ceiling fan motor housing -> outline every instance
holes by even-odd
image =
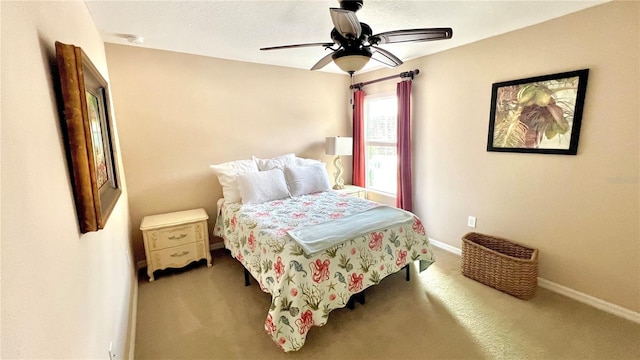
[[[363,7],[363,0],[341,0],[340,2],[339,0],[340,8],[351,11],[356,12]]]

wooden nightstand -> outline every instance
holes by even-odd
[[[181,268],[194,261],[206,258],[208,267],[211,267],[211,255],[209,249],[209,241],[207,225],[208,216],[204,208],[149,216],[144,217],[140,226],[143,235],[149,281],[154,281],[154,271],[169,268]]]
[[[366,190],[365,188],[353,185],[344,185],[344,189],[334,190],[335,191],[357,197],[361,198],[366,199]]]

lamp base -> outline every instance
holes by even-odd
[[[335,184],[333,188],[333,189],[337,190],[344,189],[344,181],[342,178],[343,169],[340,156],[338,154],[334,160],[334,166],[335,166],[337,170],[335,173],[335,180],[334,178]]]

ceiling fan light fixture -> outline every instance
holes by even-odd
[[[335,64],[342,70],[350,74],[354,73],[361,70],[369,61],[371,57],[371,55],[368,56],[360,54],[355,54],[353,55],[347,55],[334,58]]]

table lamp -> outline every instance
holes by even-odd
[[[335,184],[333,188],[337,190],[344,189],[344,180],[342,179],[343,169],[341,161],[341,155],[352,155],[352,137],[327,137],[325,144],[325,151],[327,155],[337,155],[333,163],[337,170],[335,173]]]

